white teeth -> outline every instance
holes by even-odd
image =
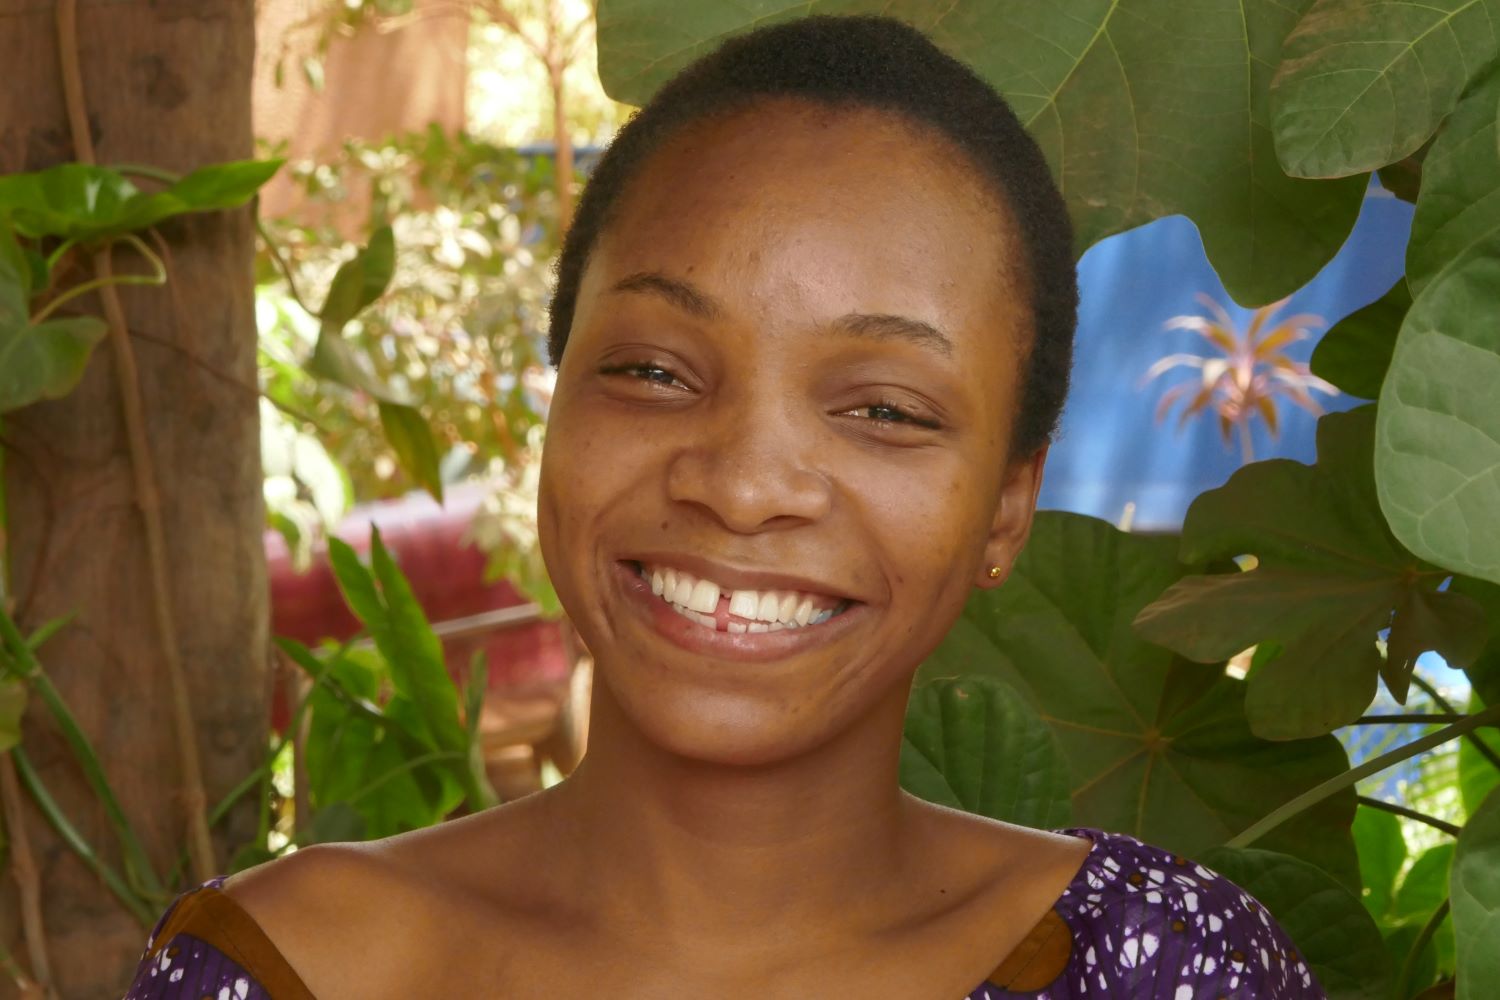
[[[717,624],[716,620],[713,616],[696,612],[690,611],[688,613],[691,618],[699,624],[707,628],[717,630]]]
[[[685,574],[677,576],[675,587],[671,594],[670,600],[674,603],[686,607],[691,607],[691,600],[694,588],[694,580]]]
[[[663,592],[665,580],[664,575],[660,569],[651,571],[652,594],[656,596],[661,596]]]
[[[690,608],[701,613],[710,613],[716,610],[719,602],[720,594],[720,587],[711,581],[699,579],[692,587],[689,599],[683,602]],[[679,582],[679,591],[683,585]]]
[[[769,622],[777,621],[780,602],[780,597],[776,592],[766,591],[760,595],[757,607],[745,616]]]
[[[734,590],[731,596],[729,606],[729,612],[737,617],[751,619],[758,617],[756,613],[759,603],[757,592],[746,590]]]
[[[669,568],[663,571],[663,589],[661,595],[671,602],[675,594],[677,581],[677,574],[675,570]]]
[[[781,596],[775,619],[784,622],[794,622],[798,603],[796,594],[788,592]]]
[[[742,634],[747,632],[747,625],[741,622],[729,621],[726,626],[729,633]]]
[[[810,620],[810,624],[820,624],[829,620],[833,615],[833,609],[825,609],[812,616]]]
[[[768,624],[760,622],[750,622],[747,627],[748,633],[762,633],[767,632],[772,628]]]
[[[809,623],[813,613],[813,609],[811,597],[804,597],[798,607],[796,614],[796,622],[800,627]]]

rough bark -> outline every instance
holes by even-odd
[[[161,231],[170,249],[170,288],[123,291],[162,501],[179,644],[189,676],[208,802],[216,802],[258,763],[266,745],[268,695],[267,604],[263,553],[249,211],[242,210],[172,222]],[[14,414],[3,425],[10,592],[24,628],[70,613],[76,620],[43,649],[42,661],[98,749],[106,771],[155,864],[165,875],[186,843],[172,720],[152,607],[147,551],[135,497],[111,352],[104,345],[73,395]],[[250,112],[254,4],[241,0],[79,0],[79,45],[91,127],[100,163],[143,163],[174,171],[252,155]],[[29,825],[44,890],[44,913],[58,989],[69,1000],[120,996],[146,934],[32,811]],[[0,0],[0,64],[8,69],[0,97],[0,171],[32,170],[72,158],[56,52],[53,4],[48,0]],[[62,806],[95,844],[118,857],[105,820],[41,710],[31,709],[22,742]],[[253,805],[247,802],[215,830],[219,859],[254,831]],[[16,933],[14,893],[6,889],[1,940],[12,954],[25,954]]]

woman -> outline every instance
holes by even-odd
[[[185,896],[155,934],[130,997],[711,997],[716,998],[1321,997],[1288,940],[1255,902],[1208,871],[1122,836],[1022,829],[930,805],[899,792],[895,775],[907,693],[915,669],[957,617],[971,587],[1000,586],[1029,530],[1048,439],[1064,398],[1076,305],[1070,227],[1041,155],[1002,100],[972,73],[900,23],[876,18],[808,18],[736,38],[679,76],[623,130],[590,179],[559,263],[550,348],[559,369],[543,471],[539,521],[550,578],[597,661],[589,756],[562,785],[495,810],[376,843],[314,847]]]

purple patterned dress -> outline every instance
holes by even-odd
[[[1090,839],[1094,844],[1082,867],[1047,916],[965,1000],[1108,998],[1114,1000],[1320,1000],[1326,997],[1305,961],[1263,906],[1233,884],[1204,867],[1126,836],[1085,829],[1061,831]],[[218,889],[222,878],[181,896],[156,925],[126,1000],[316,1000],[252,919]]]

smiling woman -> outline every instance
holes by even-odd
[[[982,998],[1321,997],[1305,965],[1259,904],[1207,869],[1117,834],[1026,830],[930,805],[900,792],[895,773],[912,673],[957,618],[971,588],[1000,586],[1029,532],[1047,442],[1065,391],[1076,299],[1068,222],[1039,152],[997,94],[911,29],[882,18],[811,18],[741,36],[684,72],[624,129],[595,171],[559,264],[550,346],[558,369],[539,504],[543,549],[555,588],[597,661],[589,755],[570,778],[549,791],[459,821],[372,844],[314,847],[184,896],[154,935],[131,997],[273,997],[498,996]]]

